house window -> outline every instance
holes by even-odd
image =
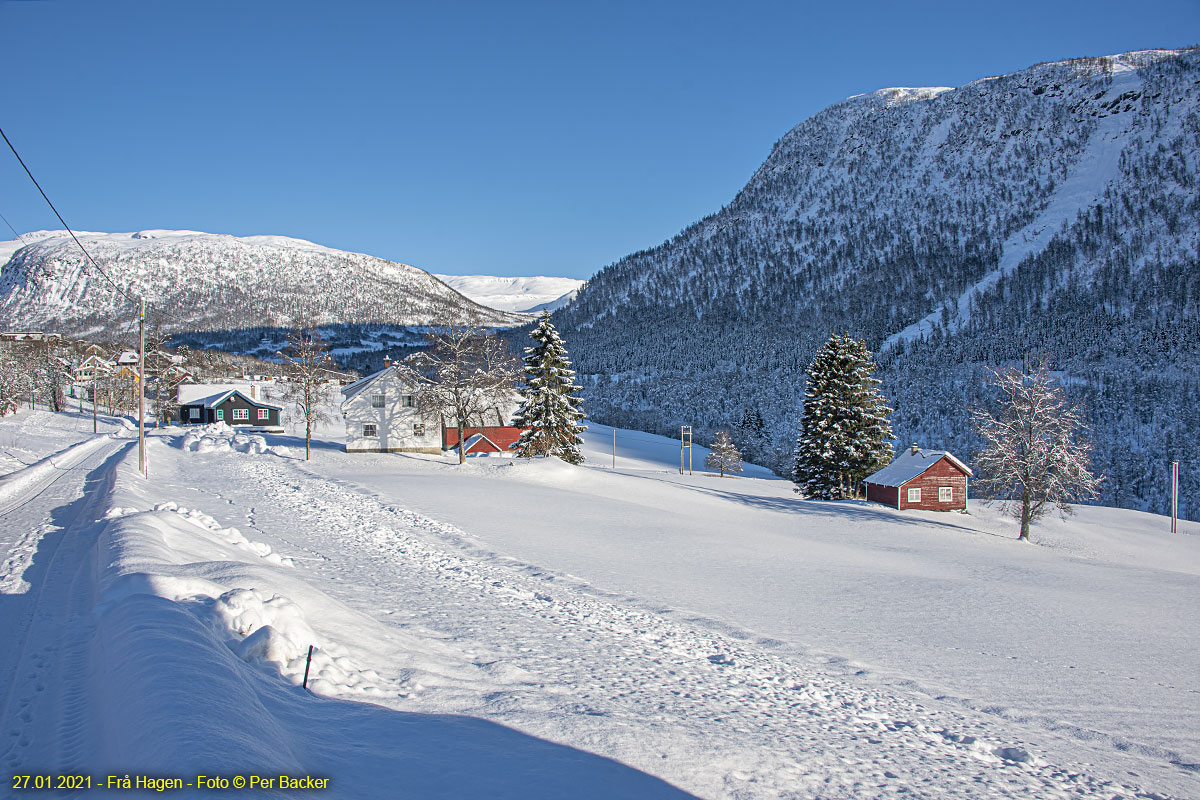
[[[216,409],[214,413],[216,421],[224,421],[225,417],[224,416],[224,409]]]
[[[232,410],[232,417],[233,421],[238,421],[240,420],[249,421],[249,410],[242,408],[236,408]]]
[[[907,491],[907,503],[921,503],[921,488],[909,488]]]
[[[260,421],[269,420],[269,410],[265,408],[259,408],[257,411],[257,419]]]
[[[413,435],[419,437],[423,437],[425,434],[425,425],[422,423],[413,423]]]
[[[414,395],[402,395],[401,400],[401,406],[406,408],[415,407],[415,399]]]
[[[365,438],[377,438],[378,435],[377,430],[377,425],[373,423],[364,423],[362,427],[362,436]]]
[[[188,409],[188,416],[190,420],[200,420],[200,408],[193,407]]]
[[[942,503],[950,503],[953,499],[953,492],[952,487],[946,486],[938,488],[938,500]]]
[[[373,408],[385,408],[385,394],[376,394],[371,396],[371,403]]]

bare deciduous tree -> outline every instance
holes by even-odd
[[[741,454],[731,438],[730,431],[722,429],[716,433],[706,460],[707,469],[719,471],[721,478],[727,473],[736,474],[743,472],[743,466]]]
[[[278,354],[283,358],[284,374],[288,381],[284,399],[292,402],[305,423],[306,461],[311,457],[311,435],[315,424],[331,421],[331,417],[323,410],[328,401],[327,382],[334,363],[327,346],[314,324],[298,324],[288,335],[286,348]]]
[[[468,326],[442,325],[431,330],[427,337],[428,349],[410,357],[398,367],[403,377],[418,388],[416,395],[418,406],[423,413],[452,418],[458,426],[459,464],[465,462],[464,430],[473,418],[483,422],[487,413],[511,400],[521,371],[519,362],[513,357],[506,342],[480,328]],[[505,424],[507,420],[500,419],[496,424]]]
[[[1071,512],[1070,502],[1098,497],[1099,480],[1091,471],[1091,445],[1081,409],[1068,401],[1062,388],[1053,381],[1046,357],[1033,357],[1026,360],[1023,368],[994,372],[991,384],[1000,392],[998,413],[976,408],[971,415],[977,431],[986,444],[976,458],[976,490],[990,501],[1002,501],[1002,510],[1020,520],[1020,539],[1028,541],[1031,523],[1042,517],[1052,504],[1064,515]]]

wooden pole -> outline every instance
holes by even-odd
[[[1172,461],[1172,482],[1171,517],[1171,533],[1177,533],[1178,512],[1179,504],[1179,473],[1180,461]]]
[[[145,433],[144,416],[145,394],[144,378],[145,374],[145,303],[143,297],[140,301],[139,314],[139,355],[137,388],[138,394],[139,470],[143,476],[147,475],[145,445]]]
[[[615,471],[616,444],[616,431],[615,426],[612,430],[612,467]]]

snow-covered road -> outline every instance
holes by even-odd
[[[0,570],[0,663],[0,724],[6,736],[0,743],[0,761],[10,773],[22,768],[44,769],[77,762],[81,747],[86,744],[88,668],[87,658],[93,631],[95,545],[100,528],[95,513],[103,508],[120,460],[132,443],[101,434],[36,463],[0,482],[0,545],[7,553]]]
[[[887,573],[919,593],[942,586],[937,575],[994,557],[985,517],[960,530],[925,529],[919,517],[796,515],[783,484],[672,476],[651,455],[625,454],[624,471],[485,459],[459,469],[432,458],[349,456],[322,441],[310,463],[259,438],[174,433],[150,439],[151,481],[142,479],[117,440],[98,440],[72,452],[78,463],[44,484],[17,473],[24,502],[0,483],[7,546],[0,634],[19,645],[3,655],[3,762],[8,775],[24,770],[177,775],[273,772],[329,776],[332,797],[412,796],[810,798],[1195,797],[1196,770],[1161,744],[1122,746],[1112,734],[1135,692],[1105,712],[1094,682],[1033,687],[1042,696],[1079,694],[1080,715],[1103,726],[1090,738],[1076,725],[1051,724],[1070,709],[1020,717],[930,693],[929,687],[971,680],[951,658],[926,674],[883,675],[771,629],[773,616],[746,604],[757,591],[762,606],[822,603],[839,625],[885,615],[886,596],[845,609],[835,581]],[[1028,674],[1057,675],[1044,650],[1066,618],[1094,627],[1110,611],[1089,575],[1112,575],[1115,587],[1158,581],[1169,599],[1195,591],[1187,540],[1171,556],[1147,555],[1138,531],[1098,525],[1068,552],[1045,547],[990,578],[1010,589],[981,593],[986,604],[1047,579],[1062,584],[1030,595],[1043,601],[1057,591],[1096,597],[1094,613],[1049,609],[1038,618],[1053,629],[1030,635]],[[1154,717],[1194,725],[1196,686],[1172,664],[1179,649],[1168,643],[1121,663],[1178,697],[1181,708]],[[1163,614],[1153,629],[1188,636],[1183,612]],[[812,585],[801,594],[777,584],[779,568]],[[869,534],[871,525],[896,525],[906,544]],[[309,644],[317,646],[307,694],[299,689]],[[798,532],[802,560],[774,527],[781,523]],[[1164,731],[1163,741],[1187,746],[1196,730]],[[827,526],[852,516],[863,537]],[[497,519],[523,510],[530,531]],[[1108,567],[1117,556],[1139,562],[1127,574]],[[1002,681],[980,674],[981,699]],[[1158,655],[1168,662],[1158,674],[1146,666]],[[929,594],[935,615],[946,598]]]

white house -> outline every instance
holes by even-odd
[[[417,387],[405,382],[394,366],[389,366],[342,389],[344,399],[341,406],[346,426],[346,452],[407,452],[440,453],[445,449],[457,446],[457,427],[451,418],[432,413],[422,414],[417,407]],[[520,395],[514,392],[509,402],[488,409],[477,419],[473,416],[463,434],[486,433],[494,440],[499,433],[506,431],[521,401]]]
[[[341,406],[346,426],[346,452],[413,452],[440,453],[442,449],[441,418],[430,415],[422,415],[416,406],[416,387],[406,384],[394,367],[390,366],[343,388],[342,392],[344,399]]]

